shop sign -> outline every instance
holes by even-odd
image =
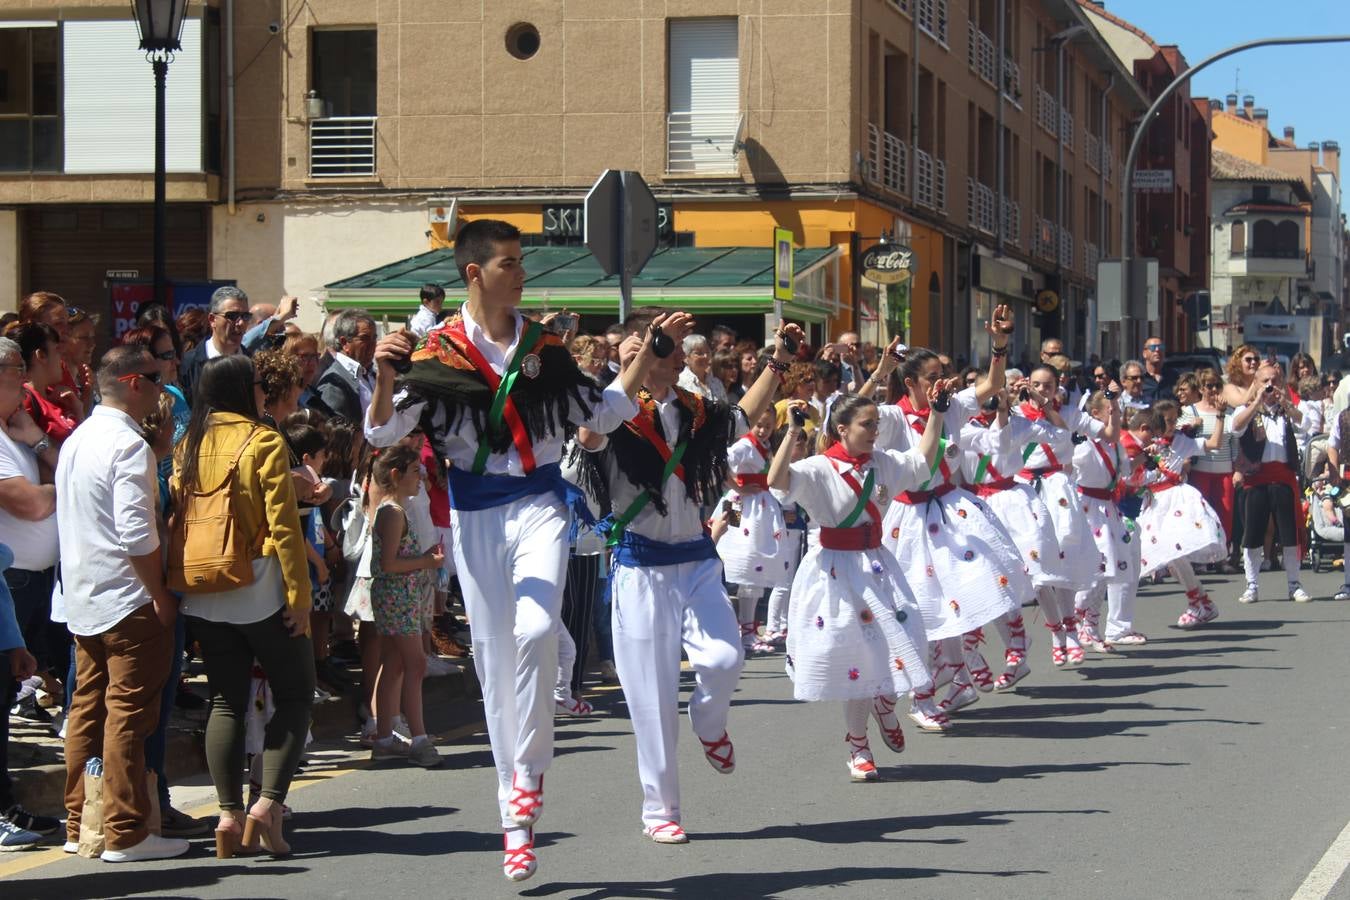
[[[915,264],[914,253],[910,247],[899,244],[888,243],[875,245],[862,253],[861,262],[864,277],[877,284],[905,284],[912,277]]]
[[[546,236],[558,238],[585,238],[585,219],[584,204],[568,204],[566,205],[544,205],[543,210],[543,232]],[[657,235],[663,237],[673,233],[673,203],[659,203],[657,209]]]
[[[1172,169],[1136,169],[1133,174],[1132,184],[1135,191],[1150,193],[1172,193],[1174,189],[1174,174]]]

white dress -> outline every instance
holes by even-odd
[[[770,489],[782,508],[786,527],[783,538],[779,543],[779,550],[770,567],[775,574],[774,588],[790,588],[802,556],[807,532],[807,516],[798,504],[785,501],[788,495],[775,489]]]
[[[723,515],[728,504],[739,511],[739,525],[730,525],[717,544],[718,553],[723,561],[726,582],[757,587],[773,587],[780,581],[781,563],[778,557],[786,535],[786,526],[782,509],[777,499],[767,490],[748,495],[734,489],[723,495],[715,515]],[[761,476],[767,474],[771,454],[747,435],[733,443],[727,452],[730,471],[735,476]]]
[[[1019,481],[1032,485],[1042,498],[1051,516],[1064,565],[1058,586],[1075,590],[1086,588],[1096,580],[1094,541],[1091,529],[1081,507],[1075,482],[1070,469],[1074,455],[1073,433],[1078,432],[1092,438],[1102,430],[1102,424],[1076,408],[1067,406],[1059,410],[1068,428],[1060,428],[1044,420],[1031,423],[1040,434],[1040,438],[1019,448],[1024,463],[1017,476]],[[1044,471],[1039,478],[1031,477],[1030,472]],[[1015,410],[1020,416],[1024,413],[1020,406]]]
[[[963,473],[968,484],[987,504],[994,515],[1005,527],[1020,552],[1021,561],[1034,587],[1064,584],[1065,566],[1051,516],[1043,500],[1030,485],[1014,480],[1013,475],[1021,466],[1021,449],[1037,435],[1026,418],[1011,417],[1003,427],[985,426],[980,419],[973,419],[962,429],[961,444],[968,450],[963,461]]]
[[[1095,581],[1114,581],[1131,584],[1138,581],[1141,545],[1136,523],[1122,515],[1115,501],[1090,496],[1080,493],[1079,503],[1086,519],[1097,551]],[[1077,482],[1080,489],[1113,492],[1117,484],[1127,480],[1131,470],[1129,459],[1118,445],[1090,439],[1075,447],[1073,458]]]
[[[886,509],[882,539],[901,566],[922,611],[929,642],[960,636],[1018,609],[1034,590],[1021,562],[1019,550],[987,505],[960,485],[960,450],[955,443],[956,455],[940,459],[938,469],[917,490],[943,494],[915,503],[905,501],[893,485],[891,494],[898,499]],[[902,400],[902,404],[881,407],[877,446],[906,450],[917,442],[924,420]],[[955,395],[944,417],[944,436],[959,435],[963,425],[979,411],[973,387]]]
[[[1199,563],[1218,562],[1226,557],[1227,543],[1221,522],[1201,493],[1184,481],[1184,465],[1187,460],[1204,453],[1203,447],[1197,440],[1176,431],[1169,442],[1160,447],[1158,473],[1160,477],[1149,489],[1149,501],[1137,520],[1142,537],[1141,556],[1141,577],[1164,569],[1175,560],[1186,559]]]
[[[850,700],[902,694],[927,688],[932,680],[925,663],[925,630],[922,616],[897,561],[884,547],[860,551],[826,549],[813,539],[792,583],[785,665],[794,685],[796,700]],[[876,471],[872,499],[879,511],[889,502],[891,489],[919,484],[928,474],[922,455],[916,450],[905,453],[878,451],[860,471],[822,455],[792,463],[788,501],[804,506],[814,525],[836,527],[852,513],[859,499],[840,472],[851,473],[860,486],[865,484],[868,469]],[[858,522],[868,521],[865,511]]]

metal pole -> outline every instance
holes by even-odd
[[[1178,88],[1208,66],[1224,58],[1246,50],[1267,46],[1333,43],[1350,43],[1350,35],[1329,35],[1300,37],[1266,38],[1234,45],[1207,58],[1176,77],[1160,94],[1146,112],[1136,128],[1123,166],[1122,181],[1124,196],[1122,206],[1121,255],[1122,287],[1122,317],[1121,326],[1122,352],[1136,341],[1134,333],[1135,305],[1132,289],[1132,261],[1135,239],[1134,190],[1132,184],[1132,175],[1136,158],[1149,125],[1162,106]]]
[[[166,309],[165,244],[166,168],[166,82],[168,62],[165,58],[154,58],[152,63],[155,80],[155,166],[153,232],[153,286],[155,303]]]

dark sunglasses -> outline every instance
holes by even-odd
[[[1159,352],[1164,349],[1164,344],[1160,343],[1151,343],[1144,345],[1144,349],[1148,351]]]
[[[226,319],[232,324],[236,324],[239,322],[248,318],[250,314],[244,311],[233,310],[221,313],[214,314]]]

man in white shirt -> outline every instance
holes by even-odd
[[[532,877],[537,867],[532,828],[543,808],[543,775],[553,759],[554,686],[558,669],[557,629],[568,554],[569,512],[561,498],[573,499],[559,468],[567,422],[606,434],[637,413],[634,396],[654,361],[651,336],[626,340],[620,354],[630,365],[603,391],[579,369],[559,339],[523,319],[518,308],[525,278],[519,230],[503,221],[483,219],[466,224],[457,235],[454,257],[469,294],[458,314],[445,324],[442,347],[413,352],[415,343],[405,331],[385,335],[376,348],[376,388],[365,419],[365,435],[371,446],[387,448],[427,420],[436,454],[453,463],[449,471],[454,557],[473,631],[474,663],[482,685],[485,716],[495,764],[504,841],[503,875],[514,882]],[[682,338],[690,317],[677,313],[665,321]],[[395,394],[395,363],[411,357],[411,364]]]
[[[186,840],[157,837],[147,830],[150,803],[145,776],[145,740],[157,727],[161,695],[170,668],[177,601],[165,588],[157,523],[156,460],[142,434],[140,422],[158,408],[160,367],[142,346],[114,347],[104,356],[97,377],[102,402],[64,444],[57,467],[58,526],[65,548],[61,580],[69,627],[76,640],[76,685],[67,722],[66,755],[67,841],[78,843],[84,795],[84,769],[89,758],[103,759],[103,828],[106,839],[103,861],[124,862],[175,857],[189,849]]]
[[[354,424],[362,421],[366,408],[370,405],[374,383],[371,366],[374,357],[376,336],[374,319],[364,312],[357,310],[344,310],[334,325],[334,334],[338,349],[332,363],[316,381],[309,405],[332,418],[339,418]]]
[[[420,291],[420,305],[418,310],[410,320],[408,330],[418,339],[422,338],[436,325],[445,301],[445,291],[441,286],[429,283],[423,286]]]

